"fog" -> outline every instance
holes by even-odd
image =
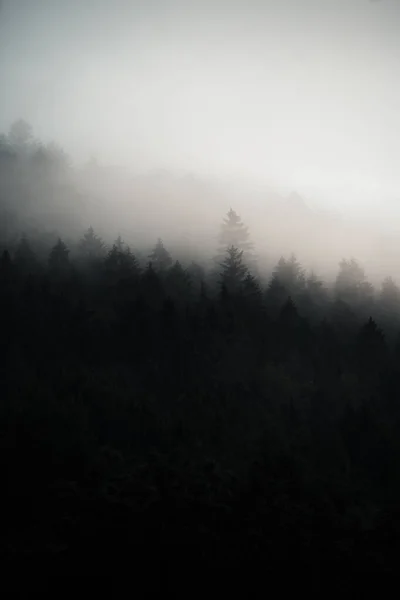
[[[364,263],[371,278],[397,273],[400,248],[396,238],[400,208],[400,86],[397,75],[400,62],[400,2],[396,0],[258,0],[161,1],[107,0],[3,0],[0,16],[0,131],[6,133],[12,122],[21,117],[33,125],[35,137],[47,143],[54,139],[69,155],[73,165],[63,185],[65,205],[59,192],[56,201],[48,190],[42,194],[45,204],[39,218],[60,228],[61,214],[72,210],[77,229],[91,223],[110,236],[122,231],[126,236],[151,244],[157,236],[211,251],[223,216],[232,204],[249,227],[258,252],[273,259],[294,250],[307,267],[333,272],[342,256],[355,256]],[[65,185],[80,200],[73,209]],[[49,215],[56,204],[60,221]],[[92,156],[98,161],[86,166]]]

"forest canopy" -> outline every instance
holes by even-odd
[[[400,292],[393,273],[378,287],[371,284],[361,263],[354,256],[341,259],[333,281],[305,267],[294,252],[266,262],[257,252],[251,229],[231,206],[217,224],[213,250],[197,253],[160,235],[146,241],[100,231],[89,221],[78,231],[86,212],[79,213],[79,194],[70,183],[71,164],[61,149],[37,142],[28,123],[19,120],[0,141],[0,198],[3,217],[0,226],[0,370],[2,468],[8,473],[1,549],[9,557],[29,552],[60,553],[66,564],[87,552],[112,559],[147,543],[160,555],[176,556],[190,545],[198,560],[237,564],[262,556],[279,565],[289,557],[305,568],[318,563],[323,570],[336,563],[347,569],[392,567],[396,560],[386,536],[398,529],[397,508],[400,497],[400,408],[397,399],[400,392]],[[69,226],[55,207],[69,201]],[[41,213],[31,208],[45,197]],[[51,229],[46,210],[51,204]],[[23,509],[29,501],[33,514]],[[119,514],[124,514],[122,533]]]

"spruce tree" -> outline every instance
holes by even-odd
[[[115,282],[121,279],[136,277],[140,274],[140,268],[137,259],[128,246],[123,243],[121,237],[119,236],[108,253],[105,259],[104,264],[107,276],[111,280]]]
[[[278,273],[274,273],[268,286],[266,291],[265,298],[267,308],[269,313],[274,316],[278,316],[277,315],[287,299],[289,295],[288,291],[282,283],[277,274]]]
[[[183,301],[188,300],[191,292],[191,280],[187,271],[182,266],[179,261],[176,261],[174,265],[167,272],[165,281],[166,291],[174,300]]]
[[[218,250],[216,258],[216,262],[220,263],[228,249],[233,246],[243,253],[242,256],[243,261],[246,265],[254,270],[255,266],[254,245],[250,240],[250,236],[247,225],[246,227],[238,214],[231,208],[228,212],[221,225],[218,241]]]
[[[227,249],[225,258],[221,265],[222,269],[221,276],[221,282],[228,292],[228,293],[237,292],[242,289],[248,270],[246,266],[243,262],[243,251],[232,245]]]
[[[385,338],[383,331],[379,328],[374,320],[370,317],[367,323],[364,324],[359,331],[357,338],[356,350],[357,352],[357,362],[362,371],[366,374],[372,374],[384,365],[386,358],[386,352],[387,350]]]
[[[245,298],[253,305],[261,305],[262,301],[262,291],[260,285],[255,276],[248,271],[243,282],[243,293]]]
[[[80,242],[79,247],[82,258],[90,261],[100,259],[104,256],[106,250],[105,245],[103,241],[94,231],[93,227],[91,225],[84,234],[84,235]]]
[[[17,268],[23,272],[32,272],[36,271],[38,267],[38,263],[36,255],[33,251],[29,242],[25,234],[24,233],[16,249],[14,259],[15,264]]]
[[[366,283],[366,276],[363,268],[359,265],[355,259],[348,260],[344,259],[339,263],[339,270],[335,284],[335,292],[337,298],[351,304],[359,302],[362,291]]]
[[[152,308],[158,308],[164,299],[164,289],[158,273],[155,270],[151,262],[149,262],[146,268],[143,272],[140,279],[140,286],[141,294],[145,302]]]
[[[150,254],[149,257],[152,263],[152,267],[157,271],[161,272],[165,272],[172,264],[172,259],[170,254],[165,247],[161,238],[159,238],[154,248]]]
[[[0,272],[3,276],[7,277],[12,270],[12,263],[10,255],[7,249],[4,249],[2,253],[0,260]]]
[[[398,315],[400,314],[400,289],[393,279],[392,277],[388,277],[383,281],[380,296],[381,305],[383,312],[386,317]]]
[[[304,270],[293,253],[288,260],[282,257],[281,257],[275,269],[274,273],[281,283],[289,293],[295,296],[304,290],[306,283]]]
[[[49,257],[49,268],[52,273],[64,273],[68,270],[70,266],[69,259],[69,250],[64,242],[59,238],[56,244],[51,250]]]

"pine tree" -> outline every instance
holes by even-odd
[[[327,308],[328,298],[328,294],[323,282],[314,272],[311,272],[306,279],[304,289],[300,294],[298,298],[298,304],[301,314],[306,317],[315,320],[315,318],[320,319],[323,317],[323,311]]]
[[[287,300],[284,304],[280,312],[279,316],[279,320],[282,326],[287,327],[292,327],[298,323],[299,316],[298,314],[297,307],[290,295]]]
[[[323,281],[312,271],[307,278],[306,283],[306,288],[311,298],[316,300],[321,301],[326,299],[326,292]]]
[[[16,249],[14,258],[15,266],[23,272],[32,272],[38,269],[38,262],[35,254],[32,249],[30,244],[25,234],[24,233]]]
[[[174,265],[167,271],[165,283],[167,292],[174,300],[183,301],[189,298],[191,290],[191,280],[187,271],[182,266],[179,261],[176,261]]]
[[[12,263],[10,255],[7,249],[4,249],[2,253],[0,260],[0,271],[5,274],[11,271],[12,267]]]
[[[216,261],[220,263],[229,247],[234,247],[243,252],[243,260],[246,265],[254,270],[255,266],[254,246],[250,240],[250,237],[248,227],[244,225],[239,215],[231,208],[228,213],[221,226],[218,241],[218,251]]]
[[[84,235],[80,242],[79,247],[82,257],[88,260],[93,260],[100,259],[104,256],[106,248],[104,243],[102,239],[95,233],[93,228],[91,225],[84,234]]]
[[[49,269],[54,273],[60,273],[65,272],[69,269],[70,265],[69,260],[69,250],[64,242],[59,238],[56,244],[51,250],[49,257]]]
[[[245,298],[253,305],[261,305],[262,301],[262,291],[260,285],[255,276],[248,272],[247,271],[243,284],[243,293]]]
[[[120,234],[118,236],[114,244],[119,252],[123,252],[126,248],[126,244],[123,241]]]
[[[164,297],[164,290],[158,273],[155,271],[151,262],[149,262],[140,279],[140,288],[144,301],[153,308],[158,308],[163,301]]]
[[[195,262],[193,260],[187,270],[188,275],[189,275],[194,287],[199,291],[201,286],[205,279],[205,272],[203,268]]]
[[[370,317],[367,323],[364,324],[358,334],[356,347],[358,363],[362,370],[366,372],[373,372],[380,368],[386,361],[386,343],[383,331],[379,328],[374,320]]]
[[[140,268],[137,260],[135,256],[131,251],[130,248],[123,243],[121,237],[119,236],[108,253],[105,259],[104,264],[107,275],[113,282],[117,281],[121,279],[126,279],[136,277],[140,274]]]
[[[304,270],[293,253],[288,260],[282,257],[279,261],[275,269],[274,274],[289,293],[295,296],[296,295],[304,290],[306,283]]]
[[[222,269],[221,276],[221,282],[227,289],[228,293],[237,292],[242,288],[248,271],[247,267],[243,262],[243,256],[244,250],[239,250],[236,246],[232,246],[227,249],[225,260],[221,264]]]
[[[400,289],[392,278],[393,277],[388,277],[383,281],[380,296],[381,306],[386,317],[398,315],[400,314]]]
[[[2,289],[3,289],[11,283],[13,276],[14,269],[12,261],[9,253],[7,249],[5,249],[2,254],[0,260],[0,285]]]
[[[339,272],[336,279],[335,286],[336,297],[346,302],[353,303],[359,302],[361,294],[366,285],[366,276],[363,268],[359,265],[355,259],[348,260],[344,259],[339,263]]]
[[[265,296],[266,305],[268,312],[275,316],[277,315],[287,299],[289,295],[288,291],[282,283],[277,274],[278,273],[274,273],[268,286]]]
[[[157,271],[161,272],[165,272],[172,264],[172,259],[170,254],[165,247],[161,239],[159,238],[154,248],[149,256],[152,262],[152,267]]]

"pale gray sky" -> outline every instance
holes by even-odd
[[[380,218],[400,210],[400,0],[177,0],[4,0],[0,20],[0,131],[20,116],[30,121],[39,137],[58,140],[78,162],[93,153],[106,162],[138,165],[142,167],[163,165],[203,172],[251,177],[293,187],[339,209],[369,212]]]

